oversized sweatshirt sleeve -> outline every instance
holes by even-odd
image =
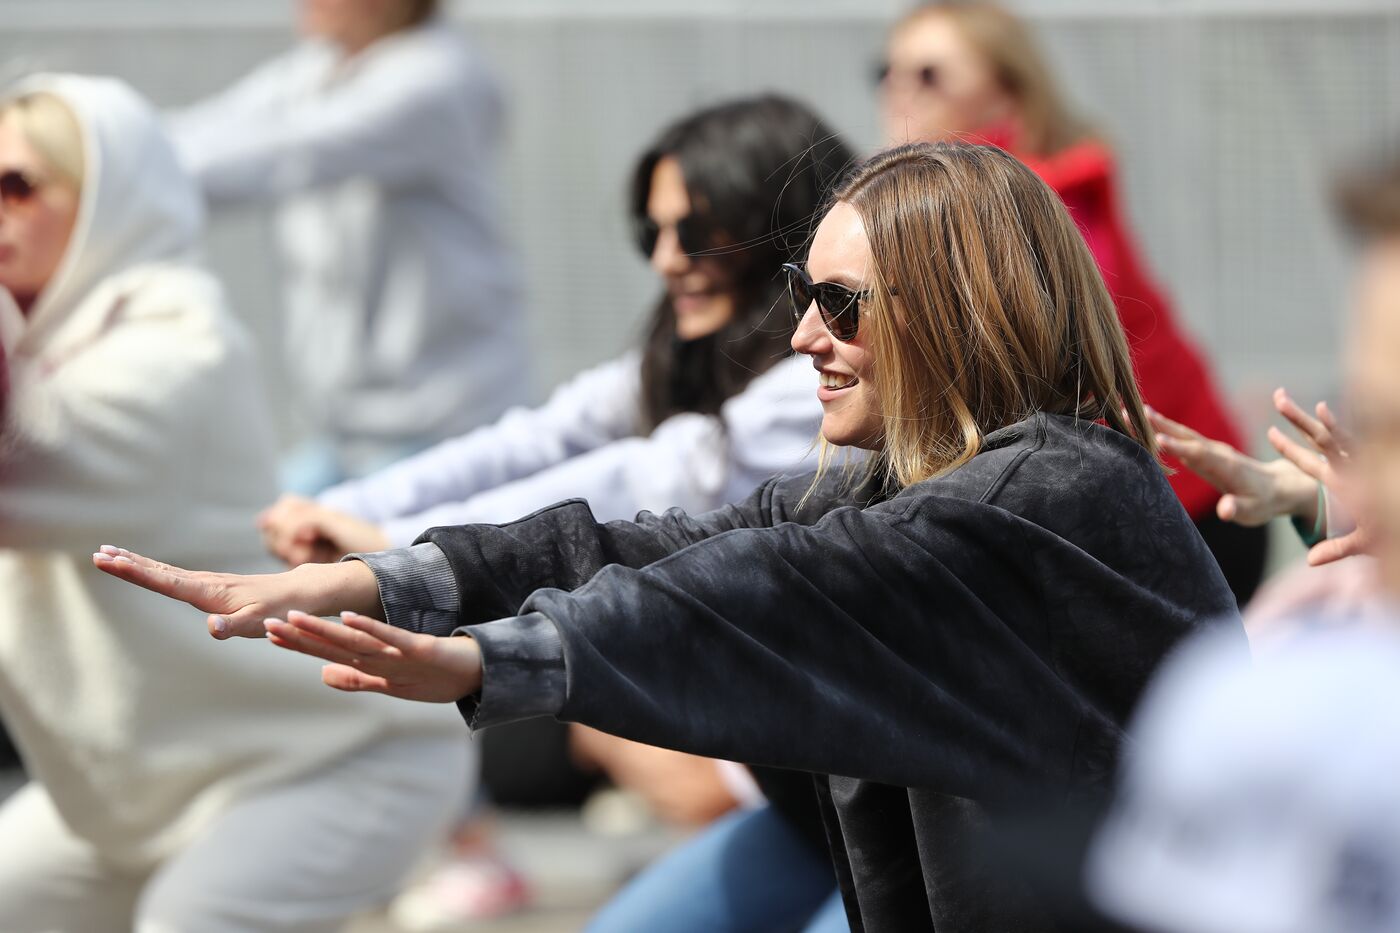
[[[482,647],[485,676],[474,725],[485,726],[530,715],[551,714],[641,742],[713,757],[973,795],[985,791],[984,780],[1067,773],[1077,723],[1078,700],[1051,670],[1043,620],[1024,613],[1035,601],[1036,577],[1016,562],[1029,559],[1017,519],[993,507],[927,496],[918,500],[899,499],[864,510],[838,509],[815,525],[736,530],[707,538],[647,567],[608,566],[575,591],[548,590],[532,594],[517,617],[464,628]],[[558,633],[554,642],[540,633],[547,623]]]
[[[102,543],[126,543],[167,550],[186,533],[181,514],[170,512],[203,485],[228,484],[225,501],[203,502],[210,511],[229,515],[229,525],[240,523],[251,509],[237,499],[257,479],[249,474],[257,455],[249,452],[247,462],[219,457],[220,445],[209,437],[223,418],[240,418],[239,431],[248,415],[230,395],[246,377],[246,348],[221,327],[214,315],[193,310],[217,297],[189,291],[196,286],[187,282],[179,287],[146,289],[124,321],[58,366],[26,357],[11,358],[14,384],[9,424],[0,448],[0,546],[89,552]],[[271,462],[264,465],[270,487]]]
[[[813,489],[811,476],[773,479],[744,500],[696,517],[675,508],[661,515],[643,513],[632,522],[597,523],[586,502],[576,500],[560,502],[521,519],[502,525],[471,525],[432,528],[412,547],[347,557],[367,562],[375,574],[388,623],[413,631],[445,636],[461,625],[513,615],[530,592],[543,587],[573,588],[581,585],[607,564],[642,567],[693,543],[735,528],[767,526],[783,520],[813,521],[828,508],[835,495],[851,495],[840,482],[828,481]]]
[[[303,86],[305,73],[321,76],[309,67],[314,50],[302,49],[247,78],[240,86],[171,119],[171,129],[182,161],[213,201],[275,199],[358,176],[391,186],[433,176],[444,170],[459,170],[462,159],[485,148],[495,138],[499,107],[495,87],[485,72],[429,45],[417,54],[398,48],[352,78],[318,90]],[[308,95],[295,106],[287,106],[292,94]]]
[[[629,354],[584,372],[555,390],[545,404],[535,409],[512,409],[494,423],[447,441],[363,479],[336,486],[320,495],[321,504],[385,526],[395,545],[402,546],[432,525],[510,520],[579,492],[565,488],[558,476],[542,481],[541,489],[503,495],[509,502],[466,508],[462,505],[483,492],[510,484],[635,434],[639,417],[639,358]]]
[[[746,495],[772,476],[802,474],[815,467],[814,442],[822,416],[812,388],[815,381],[810,368],[796,359],[781,363],[725,404],[719,417],[688,413],[671,416],[647,436],[624,437],[517,479],[479,491],[465,500],[431,504],[424,512],[379,520],[394,547],[405,547],[427,528],[446,525],[505,522],[568,498],[585,498],[598,521],[629,520],[642,511],[660,512],[674,507],[697,516]],[[611,390],[622,403],[612,413],[608,429],[616,433],[634,420],[637,358],[629,354],[622,366],[609,364],[597,379],[583,377],[561,390],[541,414],[540,424],[521,426],[517,434],[525,444],[519,459],[538,454],[538,445],[550,445],[552,430],[587,431],[588,420],[606,412],[601,398]],[[349,511],[359,512],[393,500],[393,490],[380,488],[345,503]],[[474,444],[458,451],[479,457],[511,449],[498,443]],[[444,463],[423,463],[422,478],[430,484],[449,469]],[[551,445],[561,456],[584,445]],[[323,503],[340,496],[335,490],[323,495]],[[583,399],[596,400],[580,407]],[[600,440],[607,430],[595,432]]]

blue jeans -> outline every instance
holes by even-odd
[[[589,933],[639,933],[664,929],[671,933],[798,933],[850,933],[829,859],[813,850],[772,807],[729,814],[645,869],[604,906],[587,927]]]

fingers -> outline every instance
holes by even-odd
[[[1276,427],[1269,427],[1267,435],[1270,442],[1278,452],[1308,476],[1320,482],[1326,483],[1330,475],[1324,458],[1314,451],[1306,448],[1289,437]]]
[[[1158,433],[1157,438],[1160,449],[1206,481],[1220,492],[1257,495],[1260,490],[1251,488],[1250,479],[1257,479],[1258,462],[1236,451],[1228,445],[1197,435],[1195,439],[1186,439]]]
[[[362,665],[365,659],[360,653],[345,647],[340,643],[323,638],[301,627],[300,623],[305,621],[301,613],[289,613],[289,620],[267,619],[264,623],[269,640],[277,647],[295,651],[335,663],[355,667]],[[289,621],[296,616],[296,623]]]
[[[1349,557],[1365,554],[1369,552],[1369,542],[1363,530],[1358,529],[1338,538],[1325,540],[1312,547],[1307,553],[1307,563],[1311,566],[1319,566]]]
[[[191,578],[190,572],[154,561],[120,548],[105,545],[93,555],[93,562],[98,569],[129,582],[165,596],[192,603],[198,602],[203,593]]]
[[[322,682],[336,689],[348,692],[376,692],[395,696],[395,688],[383,677],[375,676],[342,664],[329,664],[322,669]]]
[[[1318,420],[1330,431],[1335,445],[1343,455],[1349,452],[1353,447],[1352,441],[1349,435],[1342,426],[1326,401],[1319,401],[1315,407]]]
[[[377,636],[376,633],[352,627],[301,612],[293,612],[288,614],[288,621],[297,628],[324,640],[329,641],[359,655],[380,655],[395,644]],[[395,634],[408,634],[388,626],[383,627]],[[342,619],[355,614],[342,613]]]
[[[377,641],[392,646],[407,655],[415,653],[423,642],[422,635],[408,632],[367,616],[351,612],[344,612],[341,616],[344,626],[366,634]]]
[[[1331,456],[1341,456],[1341,452],[1337,447],[1331,431],[1321,420],[1306,413],[1291,398],[1283,388],[1275,389],[1273,400],[1277,411],[1306,437],[1319,450]]]
[[[1223,521],[1230,522],[1234,521],[1239,512],[1239,504],[1237,498],[1232,494],[1227,493],[1220,498],[1217,503],[1216,509],[1218,517]]]
[[[1200,441],[1205,439],[1202,435],[1185,425],[1168,418],[1149,406],[1143,407],[1154,430],[1171,438]]]

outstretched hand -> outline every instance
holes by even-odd
[[[322,671],[322,682],[337,689],[351,692],[372,691],[404,699],[427,702],[454,702],[480,690],[482,678],[481,656],[475,640],[464,637],[439,637],[407,632],[362,614],[344,611],[339,624],[303,612],[291,611],[284,620],[272,618],[264,620],[268,637],[274,645],[329,661]]]
[[[1342,535],[1326,539],[1313,546],[1308,553],[1308,563],[1313,567],[1370,551],[1372,543],[1369,528],[1354,506],[1346,474],[1349,441],[1325,402],[1319,402],[1315,408],[1316,416],[1307,415],[1281,388],[1274,392],[1275,407],[1309,442],[1310,448],[1291,438],[1275,426],[1268,430],[1268,440],[1286,460],[1311,479],[1324,485],[1332,496],[1357,517],[1357,527]]]
[[[104,572],[157,593],[186,603],[208,614],[207,624],[211,635],[219,640],[231,637],[265,637],[264,618],[284,615],[295,607],[316,612],[335,612],[348,607],[381,612],[374,575],[361,561],[327,565],[315,564],[278,574],[247,575],[188,570],[148,558],[122,548],[104,545],[93,556],[94,565]]]
[[[1208,438],[1148,407],[1149,420],[1157,434],[1159,448],[1176,459],[1223,494],[1216,506],[1217,515],[1223,520],[1247,526],[1261,526],[1277,516],[1297,516],[1309,523],[1316,519],[1317,495],[1315,481],[1288,460],[1261,461],[1247,455],[1220,441]]]
[[[1301,433],[1306,443],[1295,440],[1276,427],[1268,428],[1269,441],[1283,458],[1264,463],[1148,409],[1161,448],[1223,493],[1216,507],[1219,518],[1245,525],[1260,525],[1277,516],[1296,516],[1308,525],[1317,521],[1317,483],[1324,485],[1334,500],[1356,515],[1345,473],[1350,442],[1326,402],[1319,402],[1310,416],[1281,387],[1273,393],[1274,408]],[[1373,540],[1364,519],[1358,519],[1358,526],[1345,534],[1323,540],[1309,549],[1308,562],[1315,566],[1369,551]]]
[[[310,562],[324,563],[333,562],[351,552],[371,552],[387,549],[391,543],[378,526],[347,514],[330,509],[313,500],[293,495],[285,495],[258,515],[257,524],[269,551],[293,567]]]

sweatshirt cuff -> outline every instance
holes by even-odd
[[[460,628],[454,633],[476,639],[481,654],[483,679],[481,693],[458,700],[458,706],[469,727],[474,730],[539,716],[557,716],[563,708],[567,695],[567,674],[562,641],[554,624],[543,613],[535,613]]]
[[[460,601],[455,575],[445,555],[436,544],[425,543],[406,548],[370,553],[352,553],[341,560],[359,560],[367,564],[375,576],[387,623],[407,631],[438,636],[450,635],[460,624]]]

